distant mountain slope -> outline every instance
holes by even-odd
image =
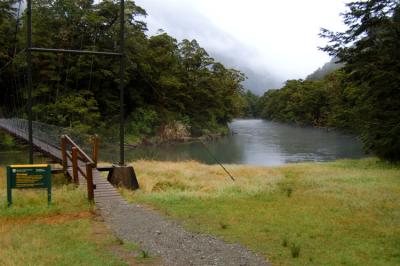
[[[283,84],[283,80],[275,75],[270,71],[268,69],[262,68],[257,69],[248,65],[248,63],[244,62],[233,55],[229,55],[213,51],[210,51],[210,54],[217,60],[223,63],[225,66],[234,68],[239,70],[245,74],[247,78],[243,83],[244,87],[249,90],[255,94],[260,96],[264,94],[268,90],[274,88],[280,88]]]
[[[324,78],[327,75],[338,69],[343,67],[343,64],[341,63],[335,63],[340,59],[336,58],[331,58],[333,59],[320,68],[315,71],[311,74],[306,77],[306,80],[320,80]]]

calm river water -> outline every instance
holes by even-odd
[[[302,127],[278,123],[257,119],[251,120],[234,120],[229,126],[235,134],[205,143],[208,149],[221,163],[244,164],[266,166],[277,166],[287,163],[313,161],[327,161],[344,158],[360,158],[365,156],[360,142],[354,135],[348,135],[335,131],[330,131],[308,127]],[[139,159],[166,160],[172,161],[195,160],[210,164],[216,164],[214,159],[200,142],[132,148],[126,149],[126,161],[131,161]],[[27,163],[27,146],[18,146],[14,151],[0,151],[0,166],[14,163]],[[117,144],[113,150],[101,149],[100,159],[112,162],[118,162],[118,149]],[[36,162],[46,162],[46,159],[35,152]]]
[[[210,152],[222,163],[245,164],[265,166],[278,166],[286,163],[312,161],[327,161],[344,158],[360,158],[365,156],[363,151],[361,142],[353,135],[348,135],[335,131],[330,131],[308,127],[302,127],[273,122],[257,119],[235,120],[229,125],[234,134],[217,140],[205,143]],[[196,160],[213,165],[215,161],[210,155],[201,143],[187,143],[127,149],[126,154],[126,160],[146,159],[179,161],[182,160]],[[103,158],[113,161],[117,161],[118,152],[103,154]]]

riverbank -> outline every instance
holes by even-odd
[[[165,126],[153,135],[146,135],[126,134],[125,139],[125,146],[127,147],[134,148],[144,146],[168,145],[173,144],[186,143],[215,140],[222,137],[231,134],[230,130],[228,125],[221,125],[214,129],[210,131],[205,129],[201,130],[201,134],[194,135],[190,133],[188,129],[183,124],[177,123],[170,126]]]
[[[132,148],[143,147],[148,146],[171,145],[185,143],[201,142],[206,141],[210,141],[218,139],[225,136],[229,135],[231,133],[227,133],[211,133],[197,137],[189,136],[184,136],[177,138],[170,138],[172,139],[165,138],[165,139],[157,136],[149,137],[128,136],[127,137],[127,142],[125,143],[125,147]]]
[[[314,163],[296,164],[273,168],[227,165],[228,170],[236,177],[236,182],[232,182],[218,166],[209,166],[194,162],[182,162],[178,163],[141,161],[133,163],[141,185],[141,190],[134,192],[122,190],[123,196],[129,201],[150,205],[182,223],[189,230],[218,236],[229,242],[237,242],[264,256],[275,265],[336,265],[340,264],[361,265],[398,265],[400,261],[398,245],[400,238],[398,223],[400,219],[400,167],[373,159],[359,160],[344,160],[328,163]]]

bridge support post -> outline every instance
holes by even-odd
[[[93,176],[93,171],[94,165],[87,163],[86,166],[86,172],[87,178],[86,176],[87,182],[88,200],[91,201],[95,200],[94,199],[94,193]]]
[[[33,145],[33,126],[32,122],[33,118],[32,105],[32,58],[31,54],[32,42],[32,0],[27,0],[27,47],[26,51],[27,73],[27,77],[28,99],[27,103],[28,123],[28,129],[29,151],[29,163],[32,164],[34,160],[33,155],[34,146]]]
[[[92,139],[93,144],[92,153],[92,158],[95,164],[95,167],[97,167],[99,151],[99,139],[97,135],[94,135]]]
[[[109,182],[115,186],[121,186],[130,189],[134,190],[139,189],[139,185],[136,176],[135,172],[132,166],[113,165],[113,167],[109,173],[107,179]]]
[[[68,163],[67,160],[67,153],[66,148],[67,150],[67,144],[65,136],[63,135],[61,138],[61,151],[62,159],[62,163],[64,174],[67,172]]]
[[[76,185],[77,184],[79,183],[78,174],[78,149],[76,147],[72,147],[72,163],[73,177],[73,181]]]

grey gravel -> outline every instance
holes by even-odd
[[[192,265],[271,265],[265,259],[255,254],[238,244],[233,244],[227,243],[218,238],[206,235],[188,232],[177,222],[169,219],[162,215],[158,212],[137,204],[127,204],[123,197],[115,199],[99,198],[96,199],[96,205],[105,221],[108,226],[113,230],[117,237],[126,241],[137,243],[152,256],[161,257],[162,265],[181,265],[183,266]]]

